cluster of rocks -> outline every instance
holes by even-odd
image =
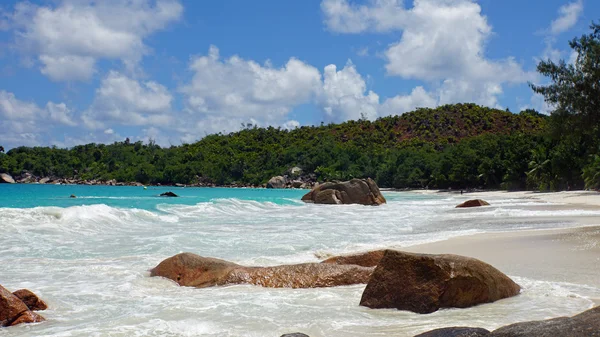
[[[158,276],[168,278],[183,286],[206,287],[233,284],[249,284],[277,288],[306,288],[327,287],[367,283],[359,304],[371,308],[392,308],[420,313],[430,313],[442,308],[465,308],[484,303],[492,302],[519,294],[521,288],[508,277],[490,265],[476,259],[462,256],[445,254],[439,255],[419,254],[388,250],[380,250],[348,256],[330,258],[320,263],[311,263],[265,267],[246,267],[227,261],[201,256],[191,253],[181,253],[164,260],[151,270],[151,276]]]
[[[30,323],[41,322],[45,320],[42,316],[34,312],[47,309],[46,303],[40,299],[33,293],[25,288],[12,293],[2,286],[0,284],[0,327],[5,327],[12,326],[24,323]]]
[[[281,176],[275,176],[270,179],[264,187],[272,189],[296,188],[303,189],[312,188],[318,185],[315,173],[308,174],[304,174],[301,168],[297,167],[293,167],[288,170],[286,174]]]

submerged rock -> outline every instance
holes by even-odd
[[[388,249],[377,266],[364,291],[359,305],[374,308],[393,308],[412,311],[418,313],[430,313],[442,308],[464,308],[517,295],[520,291],[520,287],[508,277],[490,265],[476,259],[451,254],[434,255],[407,253]]]
[[[281,176],[274,176],[276,177],[272,177],[267,183],[266,188],[273,189],[281,189],[286,187],[286,181],[285,177]]]
[[[44,321],[45,319],[41,316],[31,311],[23,301],[0,285],[0,326],[2,327],[11,326],[23,323],[31,323]]]
[[[151,276],[159,276],[171,279],[182,286],[205,287],[233,284],[252,284],[267,287],[282,288],[304,288],[327,287],[365,283],[369,280],[373,268],[350,265],[338,265],[332,264],[310,263],[269,267],[247,267],[223,260],[205,257],[190,253],[182,253],[166,259],[151,270]]]
[[[15,182],[15,180],[13,178],[13,177],[6,173],[0,173],[0,183],[7,183],[14,184]]]
[[[479,199],[475,199],[473,200],[469,200],[462,203],[456,206],[456,208],[466,208],[475,207],[486,206],[490,205],[489,203],[483,200]]]
[[[166,192],[163,193],[159,195],[162,197],[178,197],[178,195],[170,191]]]
[[[289,333],[291,334],[286,334],[279,336],[282,337],[311,337],[307,335],[302,333]]]
[[[437,329],[430,331],[414,336],[415,337],[479,337],[488,336],[490,332],[488,330],[480,328],[460,327],[451,327],[445,328]]]
[[[381,193],[377,185],[371,178],[366,179],[353,179],[347,182],[335,183],[330,182],[318,185],[302,197],[302,201],[311,203],[324,204],[351,204],[374,205],[380,205],[386,203],[386,200]]]

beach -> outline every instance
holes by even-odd
[[[300,201],[303,190],[231,189],[219,188],[171,188],[181,197],[166,199],[157,196],[168,188],[147,189],[132,187],[41,185],[0,185],[0,230],[4,233],[0,247],[0,263],[10,268],[0,271],[0,284],[11,290],[29,288],[48,303],[49,309],[43,312],[46,322],[9,328],[2,331],[5,336],[46,336],[131,335],[264,337],[299,331],[312,337],[407,336],[446,326],[475,326],[490,329],[517,322],[577,314],[597,304],[600,297],[599,254],[600,197],[589,192],[544,193],[516,192],[450,193],[433,191],[383,192],[389,202],[383,206],[339,205],[335,206],[306,204]],[[170,280],[150,276],[149,270],[165,258],[181,252],[190,252],[249,266],[268,266],[322,261],[326,257],[385,248],[427,253],[453,253],[477,258],[494,266],[520,284],[523,290],[518,296],[466,309],[445,309],[425,315],[391,309],[375,310],[358,306],[365,285],[310,289],[278,289],[239,285],[198,289],[179,286]],[[473,197],[490,201],[490,206],[465,209],[454,208],[458,204]]]

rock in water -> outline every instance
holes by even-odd
[[[178,197],[178,195],[170,191],[166,192],[163,193],[159,195],[162,197]]]
[[[479,337],[488,336],[490,332],[488,330],[480,328],[460,327],[450,327],[448,328],[443,328],[430,331],[414,336],[415,337]]]
[[[464,208],[477,207],[490,205],[489,203],[483,200],[479,199],[474,199],[476,200],[469,200],[462,203],[456,206],[456,208]]]
[[[276,177],[272,177],[267,183],[267,186],[265,187],[272,189],[278,189],[285,188],[286,184],[286,179],[282,176],[274,176]]]
[[[520,291],[520,287],[508,277],[490,265],[476,259],[451,254],[433,255],[408,253],[391,250],[387,250],[376,268],[365,289],[361,298],[360,305],[372,308],[393,308],[412,311],[418,313],[430,313],[442,308],[464,308],[517,295]]]
[[[301,333],[289,333],[291,334],[286,334],[279,336],[282,337],[309,337],[308,335]]]
[[[159,276],[171,279],[182,286],[205,287],[232,284],[250,284],[268,287],[280,288],[284,287],[295,288],[304,288],[327,287],[363,283],[367,282],[374,268],[363,267],[355,265],[343,265],[312,263],[266,267],[247,267],[219,259],[203,257],[192,253],[182,253],[166,259],[150,271],[152,276]]]
[[[600,337],[600,307],[597,307],[572,317],[563,317],[540,321],[534,321],[518,323],[502,327],[492,332],[489,336],[492,337]]]
[[[7,183],[14,184],[15,182],[15,181],[11,175],[4,173],[0,173],[0,183]]]
[[[31,323],[44,321],[43,317],[29,310],[26,304],[13,294],[0,285],[0,326],[11,326],[23,323]]]
[[[386,200],[381,193],[377,185],[371,178],[366,179],[353,179],[349,181],[340,183],[327,183],[319,185],[302,197],[302,201],[311,203],[324,204],[351,204],[374,205],[380,205],[386,203]]]
[[[349,264],[353,265],[357,265],[365,267],[374,267],[378,265],[384,254],[386,250],[379,250],[375,251],[368,251],[368,252],[342,256],[335,256],[327,259],[321,262],[322,263],[342,264],[343,265]]]
[[[31,291],[27,289],[21,289],[12,293],[21,300],[29,309],[33,311],[46,310],[47,308],[47,304]]]

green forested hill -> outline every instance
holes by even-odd
[[[532,111],[517,114],[478,106],[473,104],[446,105],[435,109],[422,109],[399,116],[385,117],[372,122],[364,120],[311,127],[306,126],[290,131],[273,128],[245,128],[237,133],[210,135],[193,144],[162,148],[154,144],[131,143],[127,141],[110,144],[88,144],[66,149],[39,147],[30,148],[19,147],[0,155],[0,171],[18,177],[24,170],[40,177],[51,177],[108,180],[169,184],[178,183],[189,184],[204,180],[221,185],[235,183],[262,185],[272,176],[284,174],[290,167],[299,166],[307,173],[315,173],[318,180],[348,179],[354,177],[374,177],[381,186],[401,188],[405,187],[456,188],[487,187],[526,188],[532,150],[545,141],[540,134],[546,127],[546,118]]]

